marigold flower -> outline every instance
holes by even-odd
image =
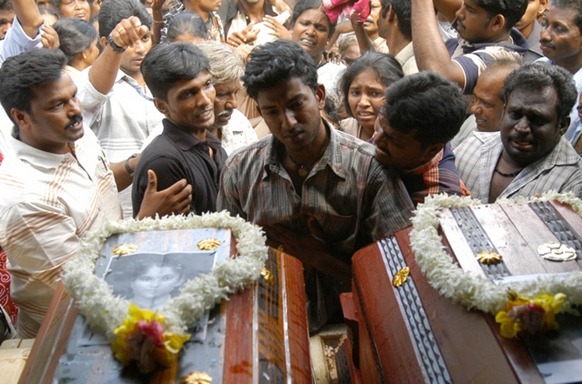
[[[155,369],[158,365],[163,366],[170,366],[176,358],[183,345],[191,336],[164,332],[164,317],[149,310],[140,308],[134,304],[130,302],[128,313],[128,317],[124,320],[123,324],[114,330],[115,338],[112,342],[112,347],[115,357],[125,365],[129,364],[135,360],[141,373],[148,373]]]
[[[510,299],[506,304],[505,309],[498,312],[495,318],[496,322],[500,324],[500,334],[506,338],[514,338],[524,333],[534,334],[551,330],[559,329],[559,325],[555,320],[555,315],[561,311],[566,295],[561,292],[555,295],[541,294],[533,299],[518,296],[516,292],[510,291],[508,295]]]

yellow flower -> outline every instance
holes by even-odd
[[[555,295],[541,294],[533,299],[529,299],[525,297],[518,296],[516,292],[510,291],[509,296],[510,300],[506,304],[505,309],[498,312],[495,318],[496,322],[500,324],[500,334],[506,338],[515,338],[521,333],[527,333],[534,334],[540,332],[551,330],[558,329],[558,324],[555,320],[555,315],[561,311],[566,295],[561,292]]]
[[[112,342],[112,348],[114,352],[114,356],[125,365],[135,361],[143,374],[152,371],[157,365],[168,366],[175,360],[184,343],[189,339],[190,335],[183,335],[164,332],[164,317],[147,309],[142,309],[130,302],[128,313],[128,317],[124,320],[123,324],[114,330],[115,338]]]

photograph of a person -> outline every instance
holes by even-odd
[[[200,252],[198,253],[170,253],[166,254],[156,253],[142,253],[112,258],[105,280],[112,288],[115,294],[128,300],[143,308],[149,309],[153,311],[160,310],[169,299],[178,295],[182,286],[187,280],[192,279],[201,274],[210,273],[215,262],[214,253]]]

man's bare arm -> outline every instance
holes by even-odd
[[[452,60],[439,32],[433,4],[433,0],[412,0],[412,34],[415,57],[419,70],[426,70],[438,73],[449,80],[456,83],[464,90],[465,85],[465,76],[463,71],[459,65]]]

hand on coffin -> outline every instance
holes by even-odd
[[[302,234],[292,231],[280,224],[265,226],[264,229],[267,235],[267,244],[272,247],[277,248],[282,245],[284,252],[297,258],[302,261],[304,265],[312,267],[337,279],[349,284],[351,277],[351,267],[339,259],[333,256],[328,246],[322,241],[323,233],[315,221],[311,217],[308,221],[308,226],[311,232],[310,234]]]

